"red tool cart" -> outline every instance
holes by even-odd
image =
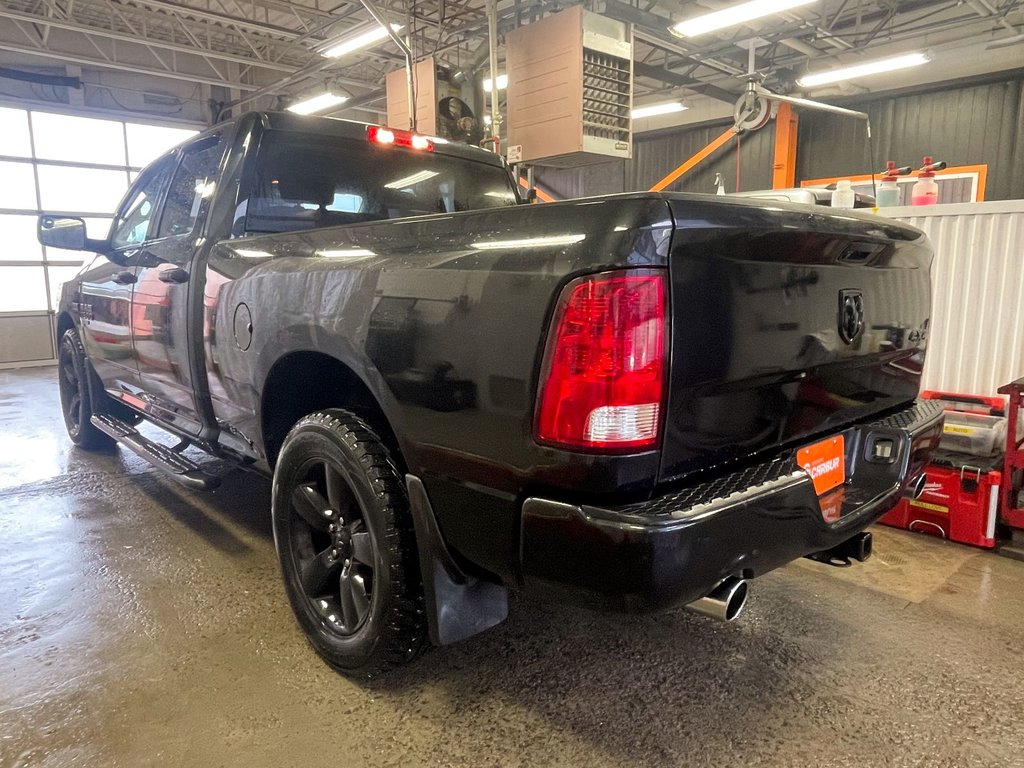
[[[921,397],[944,402],[946,421],[940,447],[926,470],[927,480],[923,493],[916,499],[902,499],[896,507],[879,520],[885,524],[985,548],[995,548],[1003,465],[1002,451],[1006,426],[1002,398],[927,391]]]
[[[998,392],[1009,396],[1008,413],[1008,424],[1004,462],[1004,475],[1005,479],[1002,502],[1002,518],[1004,523],[1011,527],[1013,534],[1013,544],[1004,550],[1018,550],[1024,556],[1024,438],[1022,434],[1022,411],[1024,407],[1024,377],[1000,388]]]
[[[926,470],[927,480],[923,493],[916,499],[903,498],[896,507],[880,519],[881,523],[989,549],[996,547],[996,530],[1002,474],[999,470],[1003,460],[995,456],[985,460],[965,454],[939,450]]]

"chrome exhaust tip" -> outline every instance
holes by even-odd
[[[738,618],[744,609],[748,593],[748,584],[746,580],[733,577],[729,577],[723,581],[707,595],[686,605],[687,609],[721,621],[731,622]]]
[[[913,499],[918,499],[923,494],[927,484],[927,473],[923,473],[913,480],[910,487],[910,497]]]

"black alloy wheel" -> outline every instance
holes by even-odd
[[[275,544],[285,586],[295,617],[314,649],[338,671],[366,677],[413,659],[423,648],[426,638],[421,580],[414,533],[404,482],[389,450],[367,424],[349,411],[331,409],[305,416],[288,433],[275,466],[272,513]]]
[[[307,461],[300,472],[301,478],[292,490],[290,502],[290,541],[303,595],[310,607],[340,635],[353,635],[364,623],[369,613],[373,589],[373,571],[378,558],[375,546],[353,493],[339,470],[327,459],[314,458]]]
[[[68,435],[75,445],[88,449],[110,448],[115,441],[92,424],[91,419],[93,413],[90,386],[90,371],[81,342],[76,329],[67,329],[61,338],[58,356],[58,383],[63,415]]]

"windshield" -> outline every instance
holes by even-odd
[[[276,131],[265,134],[256,159],[256,173],[247,199],[238,206],[233,234],[286,232],[359,222],[516,205],[517,199],[509,174],[503,168],[437,153],[394,147],[382,147],[367,141]]]

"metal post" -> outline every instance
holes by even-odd
[[[498,101],[498,77],[497,62],[498,58],[497,47],[498,43],[497,20],[497,0],[487,0],[487,12],[489,43],[489,63],[491,83],[491,128],[494,139],[493,148],[494,152],[499,152],[499,144],[501,117]]]
[[[406,61],[407,96],[411,131],[417,130],[416,107],[415,99],[413,54],[411,49],[404,39],[395,32],[384,16],[373,4],[370,0],[361,0],[362,5],[373,18],[385,28],[391,38],[404,54]]]

